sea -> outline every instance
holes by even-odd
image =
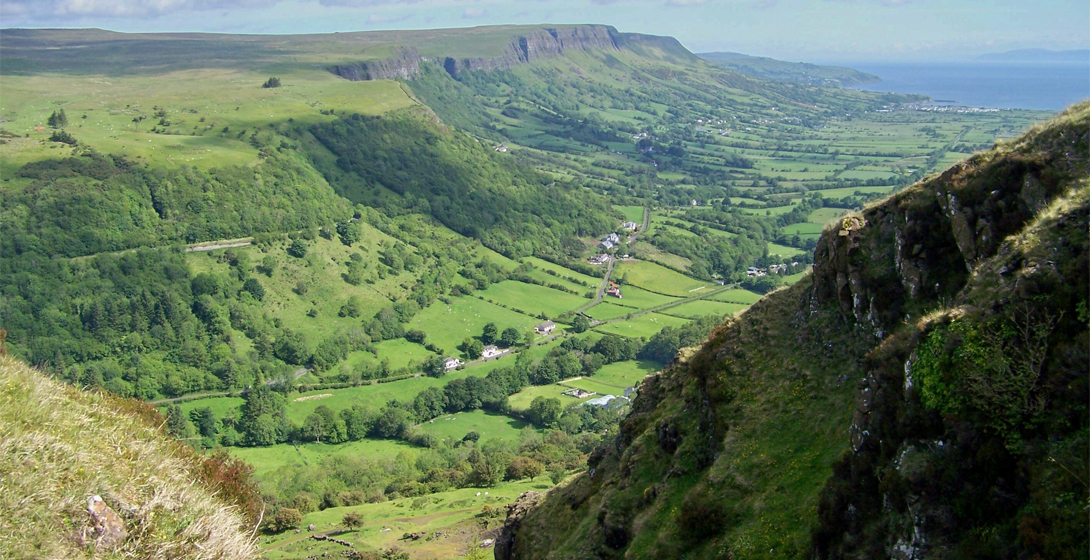
[[[852,86],[853,89],[882,92],[923,94],[932,97],[932,103],[971,107],[1059,111],[1072,104],[1090,98],[1090,60],[1083,62],[1010,62],[906,63],[840,62],[836,64],[880,76],[881,82]]]

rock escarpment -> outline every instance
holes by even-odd
[[[1090,352],[1090,264],[1090,104],[1081,104],[1048,125],[909,188],[827,230],[817,246],[814,273],[796,285],[765,297],[736,321],[720,327],[693,358],[645,381],[615,438],[590,455],[587,472],[553,491],[509,526],[496,559],[797,557],[832,558],[1081,558],[1090,553],[1090,532],[1085,522],[1090,424]]]
[[[420,56],[415,48],[399,48],[396,56],[392,58],[348,64],[330,66],[329,71],[336,75],[351,81],[364,81],[384,79],[411,79],[419,73]]]
[[[440,57],[436,59],[453,78],[464,71],[490,71],[503,70],[541,60],[546,60],[562,56],[565,51],[576,51],[592,49],[618,50],[618,41],[626,40],[612,27],[595,25],[587,25],[559,28],[546,28],[530,33],[514,37],[503,49],[501,55],[496,57]],[[350,81],[361,81],[383,79],[411,79],[419,74],[422,58],[415,48],[403,48],[398,50],[397,56],[392,58],[331,66],[329,71]],[[638,35],[627,40],[639,45]]]
[[[618,47],[616,38],[618,34],[614,29],[604,26],[578,26],[564,29],[546,29],[514,38],[504,49],[502,56],[489,58],[460,58],[448,57],[443,60],[444,69],[453,77],[464,71],[488,71],[503,70],[535,61],[556,58],[563,55],[564,51],[595,49],[616,50]]]

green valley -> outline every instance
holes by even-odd
[[[867,93],[771,77],[700,59],[672,38],[620,32],[611,27],[565,25],[306,35],[126,34],[95,30],[5,30],[0,52],[0,290],[1,348],[63,382],[155,404],[170,435],[201,451],[221,450],[250,466],[265,507],[258,542],[266,558],[305,558],[344,551],[343,539],[365,558],[468,557],[499,538],[507,506],[526,490],[592,493],[587,466],[617,463],[606,451],[650,416],[637,403],[661,394],[705,342],[736,332],[751,305],[779,311],[768,323],[781,329],[797,315],[782,299],[812,288],[816,247],[880,202],[1051,116],[1030,110],[931,112],[922,96]],[[853,396],[848,385],[810,378],[808,362],[790,362],[791,402],[759,406],[800,410],[808,392],[837,415],[812,410],[823,451],[792,450],[774,458],[754,458],[755,438],[774,435],[773,421],[731,443],[745,460],[716,476],[744,490],[774,461],[805,461],[805,473],[775,483],[806,492],[806,507],[815,508],[817,473],[842,452],[837,433]],[[787,513],[770,513],[729,529],[757,546],[800,546],[797,533],[778,541],[767,532],[790,521]],[[645,485],[626,505],[657,503],[648,534],[669,534],[663,512],[689,505],[680,489],[656,502],[657,490]],[[745,395],[770,399],[774,378],[755,384]],[[631,550],[677,553],[646,537]],[[585,507],[580,501],[563,520],[574,530]],[[755,349],[766,341],[747,330],[739,340]],[[767,494],[769,510],[787,506],[783,494]],[[686,489],[699,482],[680,473]]]

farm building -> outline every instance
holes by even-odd
[[[499,355],[503,353],[497,346],[493,345],[486,345],[483,349],[481,357],[486,359],[494,357]]]
[[[535,333],[540,334],[549,334],[556,328],[556,324],[552,321],[545,321],[535,327]]]
[[[599,265],[603,264],[608,263],[610,259],[610,254],[602,253],[598,255],[589,259],[588,262],[592,264]]]

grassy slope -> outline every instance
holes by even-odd
[[[609,451],[596,467],[603,474],[592,480],[581,476],[562,491],[554,492],[520,534],[517,551],[550,551],[529,557],[579,558],[617,554],[604,544],[601,531],[596,529],[599,508],[617,515],[617,523],[632,524],[635,534],[627,549],[632,557],[715,557],[726,550],[708,545],[691,551],[674,521],[685,498],[697,486],[714,485],[716,499],[729,500],[731,525],[725,534],[737,558],[790,557],[806,548],[820,489],[847,443],[841,435],[850,418],[853,385],[839,376],[859,377],[858,366],[824,355],[822,342],[859,347],[849,334],[834,329],[808,328],[796,331],[792,325],[797,302],[809,283],[805,281],[756,303],[741,319],[719,329],[692,368],[707,368],[714,353],[735,356],[706,374],[706,385],[684,365],[668,370],[642,387],[632,415],[622,423],[622,439],[630,441],[620,457]],[[658,425],[678,428],[682,442],[677,452],[667,453],[656,434]],[[710,431],[722,437],[723,450],[715,453],[716,442],[704,440],[701,435]],[[801,352],[785,353],[782,348],[797,345],[798,338],[810,339]],[[715,393],[710,410],[700,403],[707,393]],[[672,467],[678,476],[664,476]]]
[[[99,394],[81,392],[51,380],[12,358],[0,358],[0,480],[4,486],[0,496],[0,556],[7,558],[87,558],[102,557],[77,542],[80,531],[90,523],[85,509],[88,497],[99,493],[116,509],[122,503],[135,509],[123,515],[130,537],[110,558],[254,558],[256,550],[238,516],[200,484],[194,484],[193,464],[176,444],[138,416],[117,411],[119,400]]]
[[[958,523],[986,519],[983,533],[971,526],[960,526],[961,551],[1024,550],[1048,539],[1023,533],[1018,519],[1070,529],[1077,526],[1063,517],[1080,509],[1073,500],[1075,483],[1048,465],[1036,442],[1027,438],[1024,452],[1009,459],[980,442],[990,437],[986,429],[972,426],[973,415],[952,417],[935,457],[964,457],[934,476],[921,464],[904,469],[904,476],[920,477],[913,490],[897,479],[883,480],[882,468],[900,469],[895,438],[902,430],[926,432],[915,437],[932,441],[927,411],[910,411],[918,397],[904,396],[904,367],[913,337],[892,337],[880,345],[865,327],[855,329],[834,301],[821,300],[812,274],[758,302],[739,318],[718,329],[694,358],[644,382],[614,445],[601,447],[588,462],[594,473],[553,492],[520,523],[512,553],[517,558],[809,558],[822,502],[827,542],[862,557],[882,556],[897,537],[917,548],[947,535]],[[1078,235],[1048,236],[1032,228],[1053,228],[1057,220],[1085,224],[1087,183],[1084,152],[1088,115],[1085,105],[1057,121],[1035,152],[1008,157],[1002,148],[867,210],[867,220],[876,222],[914,200],[933,201],[935,189],[957,189],[958,200],[972,200],[975,192],[1027,197],[1023,185],[1033,183],[1017,160],[1042,162],[1041,181],[1076,180],[1067,198],[1034,216],[1015,204],[997,204],[987,219],[1027,232],[1007,240],[1013,245],[977,262],[979,272],[963,292],[971,303],[953,315],[984,313],[1032,289],[1028,275],[1043,270],[1038,264],[1022,264],[1033,271],[1016,272],[1018,263],[1040,263],[1034,255],[1066,255],[1082,244],[1082,255],[1056,262],[1064,274],[1085,277],[1085,246]],[[1085,387],[1085,371],[1067,373],[1069,386],[1042,378],[1052,393],[1073,402],[1075,410],[1085,410],[1085,392],[1064,396],[1062,387]],[[1085,420],[1057,422],[1044,437],[1068,437],[1070,446],[1085,445]],[[1021,460],[1036,461],[1035,472],[1013,473],[1017,481],[998,479],[981,464],[1014,465]],[[851,262],[886,263],[882,252],[892,245],[870,239],[857,244],[869,248]],[[933,295],[920,295],[912,304],[913,319],[924,325],[943,313],[920,316],[938,303]],[[858,422],[854,440],[886,454],[875,463],[877,452],[847,454],[849,440],[845,430]],[[925,511],[885,504],[925,497],[938,504]],[[985,498],[987,516],[953,500],[956,495]],[[1030,510],[998,512],[995,504],[1011,502],[1019,491]],[[1056,317],[1077,313],[1075,298],[1059,295],[1067,309],[1040,308]],[[919,525],[920,515],[938,515],[955,516],[937,526]],[[949,233],[935,250],[961,257]],[[876,385],[874,367],[885,359],[888,386]],[[864,230],[864,235],[894,237],[891,229],[877,224]],[[868,503],[872,510],[853,522],[856,501]],[[1033,434],[1037,424],[1029,422],[1019,428]],[[830,257],[826,268],[847,265]],[[1034,490],[1004,491],[1011,484]],[[1056,541],[1078,537],[1074,531]],[[973,486],[991,489],[973,494]],[[826,239],[844,239],[830,232]]]

